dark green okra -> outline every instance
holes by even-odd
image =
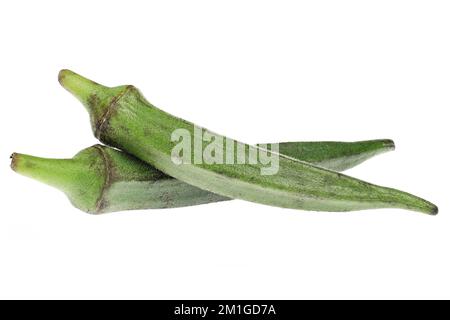
[[[153,167],[138,159],[114,148],[100,145],[95,145],[81,151],[71,159],[50,159],[21,154],[13,153],[11,167],[17,172],[53,186],[64,191],[74,206],[86,212],[93,213],[101,213],[137,209],[170,208],[195,205],[228,200],[230,199],[192,186],[164,174]],[[304,160],[338,170],[344,170],[352,167],[371,157],[394,149],[394,143],[390,140],[371,140],[373,141],[347,142],[295,142],[279,143],[280,152],[292,157]]]
[[[376,208],[399,208],[437,215],[438,209],[434,204],[413,195],[394,189],[377,186],[354,178],[281,155],[279,155],[279,169],[276,174],[268,175],[261,174],[265,167],[263,163],[249,164],[241,164],[235,159],[232,164],[222,164],[205,162],[197,163],[184,161],[180,164],[173,161],[173,150],[177,144],[172,139],[173,132],[182,130],[188,132],[191,136],[195,136],[196,125],[171,115],[157,108],[148,102],[134,86],[129,85],[110,88],[96,83],[68,70],[62,70],[59,75],[59,82],[83,103],[90,115],[93,132],[104,143],[121,149],[152,165],[164,173],[196,187],[227,197],[241,199],[279,207],[319,211],[349,211]],[[232,140],[237,149],[247,150],[249,154],[258,154],[261,149]],[[217,141],[225,138],[202,128],[209,137],[214,136]],[[209,141],[202,140],[202,150],[208,147]],[[278,155],[269,151],[270,158]]]

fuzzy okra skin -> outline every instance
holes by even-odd
[[[413,195],[397,190],[378,186],[285,156],[269,152],[269,156],[279,156],[279,170],[274,175],[262,175],[264,163],[248,164],[240,164],[235,159],[234,164],[211,164],[207,161],[174,163],[172,156],[172,151],[176,144],[171,138],[172,134],[181,129],[194,136],[196,128],[194,124],[166,113],[149,103],[134,86],[129,85],[110,88],[96,83],[68,70],[62,70],[59,75],[60,84],[79,99],[85,106],[90,115],[92,129],[96,137],[104,143],[121,149],[152,165],[166,174],[199,188],[227,197],[240,199],[280,207],[317,211],[349,211],[376,208],[399,208],[437,215],[438,209],[434,204]],[[245,149],[249,155],[261,151],[256,147],[233,141],[237,149]],[[205,131],[205,136],[215,137],[216,142],[225,138],[201,128]],[[203,139],[202,151],[208,146],[208,141]]]
[[[316,142],[289,142],[279,143],[279,153],[305,162],[331,170],[338,171],[344,171],[350,169],[375,156],[390,151],[395,150],[395,145],[393,141],[389,139],[372,140],[351,142],[322,141]]]
[[[95,214],[127,210],[142,209],[171,208],[196,205],[232,199],[208,192],[175,179],[165,174],[148,164],[132,156],[114,148],[101,145],[96,145],[85,149],[76,154],[72,159],[50,159],[15,153],[12,156],[11,166],[14,171],[55,187],[66,193],[72,204],[83,211]],[[356,142],[288,142],[279,144],[279,151],[294,158],[310,160],[310,162],[342,170],[349,168],[377,154],[393,150],[395,144],[390,140],[373,140]]]

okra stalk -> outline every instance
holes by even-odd
[[[95,145],[81,151],[71,159],[50,159],[15,153],[12,156],[11,168],[21,174],[55,187],[65,192],[73,205],[83,211],[95,214],[118,211],[140,209],[171,208],[196,205],[227,200],[231,199],[208,192],[175,179],[165,174],[148,164],[134,157],[116,149],[101,145]],[[280,152],[294,158],[303,159],[332,168],[351,168],[363,159],[367,159],[377,154],[393,150],[395,144],[390,140],[374,140],[355,142],[294,142],[280,143]]]
[[[90,115],[92,128],[96,137],[104,143],[121,149],[152,165],[164,173],[191,185],[226,197],[235,198],[280,207],[318,211],[348,211],[378,208],[399,208],[437,215],[438,209],[434,204],[408,193],[375,185],[270,151],[266,153],[266,158],[278,160],[278,169],[274,174],[266,175],[267,165],[262,161],[253,162],[253,155],[262,153],[261,149],[216,134],[182,119],[173,116],[157,108],[147,101],[134,86],[129,85],[110,88],[96,83],[68,70],[62,70],[59,75],[59,82],[83,103]],[[230,141],[236,150],[244,150],[244,161],[236,155],[226,163],[217,162],[212,152],[208,155],[204,152],[202,162],[194,155],[194,161],[189,161],[192,157],[185,159],[174,157],[174,152],[179,142],[174,140],[174,133],[186,133],[196,141],[199,130],[203,137],[200,141],[200,149],[204,151],[211,147],[211,139],[218,144],[222,141]]]

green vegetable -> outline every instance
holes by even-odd
[[[401,208],[431,214],[437,214],[438,210],[432,203],[402,191],[378,186],[269,151],[265,153],[266,159],[278,160],[278,169],[275,174],[267,175],[267,165],[262,161],[253,161],[256,155],[264,154],[264,150],[217,135],[205,129],[200,129],[202,136],[200,150],[210,150],[212,139],[216,145],[223,147],[223,141],[230,141],[236,150],[245,150],[244,161],[234,154],[231,163],[219,164],[216,159],[217,152],[203,153],[203,161],[197,162],[195,151],[193,156],[188,153],[188,158],[174,157],[174,151],[178,145],[178,141],[173,141],[174,133],[187,132],[194,140],[193,149],[195,150],[196,133],[197,127],[191,123],[173,116],[157,108],[145,100],[138,90],[133,86],[105,87],[89,80],[68,70],[62,70],[59,75],[59,82],[84,104],[90,115],[92,128],[96,137],[106,144],[119,148],[154,166],[161,171],[177,179],[200,188],[226,197],[235,198],[281,207],[319,211],[348,211],[375,208]]]
[[[162,173],[153,167],[132,156],[113,148],[100,145],[95,145],[81,151],[71,159],[49,159],[14,153],[11,165],[12,169],[21,174],[53,186],[64,191],[74,206],[86,212],[93,213],[101,213],[136,209],[169,208],[195,205],[226,200],[231,200],[187,184]],[[295,158],[303,159],[332,168],[349,168],[370,157],[393,149],[395,144],[390,140],[374,140],[349,143],[341,142],[296,142],[280,143],[280,152]]]

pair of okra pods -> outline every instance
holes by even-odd
[[[89,113],[93,132],[98,139],[111,147],[96,145],[82,150],[71,159],[49,159],[13,153],[11,167],[17,172],[53,186],[65,192],[75,207],[90,213],[100,213],[136,209],[181,207],[234,199],[240,199],[279,207],[317,211],[348,211],[378,208],[399,208],[437,215],[438,208],[428,201],[399,190],[378,186],[344,175],[338,172],[351,168],[376,155],[394,149],[394,143],[390,140],[374,140],[348,143],[344,142],[287,142],[278,144],[278,152],[258,146],[253,146],[229,139],[201,128],[202,132],[218,141],[232,142],[234,150],[243,150],[249,155],[264,152],[269,156],[277,158],[277,171],[271,174],[262,174],[266,164],[256,161],[219,163],[212,161],[183,161],[184,157],[174,159],[173,151],[176,145],[172,134],[180,130],[193,135],[198,128],[194,124],[175,117],[157,108],[148,102],[134,86],[105,87],[68,70],[62,70],[59,75],[60,84],[81,101]],[[199,148],[208,147],[208,141],[202,140]]]

